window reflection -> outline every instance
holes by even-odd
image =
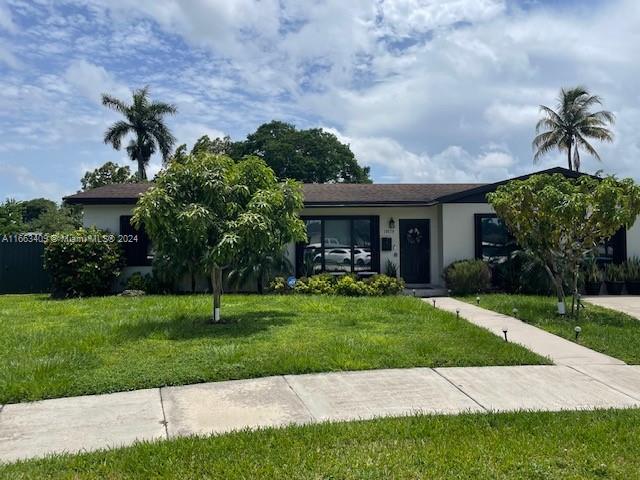
[[[487,216],[479,217],[478,230],[477,232],[479,245],[479,253],[478,257],[485,261],[493,263],[501,263],[507,260],[516,248],[515,241],[502,221],[495,216]]]
[[[326,219],[306,219],[308,243],[300,248],[302,258],[298,257],[299,274],[307,276],[324,272],[336,273],[367,272],[372,271],[372,239],[374,224],[372,218],[328,218]]]

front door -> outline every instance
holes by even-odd
[[[399,221],[400,247],[400,265],[401,275],[405,282],[411,284],[430,283],[430,221],[427,219],[402,219]]]

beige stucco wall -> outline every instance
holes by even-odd
[[[455,203],[455,204],[442,204],[442,264],[444,269],[455,260],[472,259],[475,257],[475,234],[474,215],[477,213],[496,213],[489,204],[483,203]]]
[[[439,216],[439,207],[389,207],[375,206],[373,207],[321,207],[306,208],[302,210],[301,216],[328,215],[344,216],[359,215],[379,215],[380,229],[380,237],[390,237],[392,241],[392,250],[387,252],[380,251],[381,272],[384,273],[387,260],[390,260],[398,266],[398,271],[401,272],[399,244],[399,219],[430,219],[430,235],[431,240],[430,251],[430,265],[431,283],[437,285],[442,283],[440,272],[442,268],[440,251]],[[295,261],[294,249],[292,245],[288,246],[290,260]],[[392,217],[395,222],[395,229],[389,229],[389,221]]]
[[[626,238],[627,244],[627,258],[636,256],[640,257],[640,218],[639,216],[633,226],[629,230],[628,228]]]
[[[119,223],[120,216],[125,215],[132,215],[134,205],[85,205],[83,208],[83,225],[86,227],[96,226],[95,227],[115,233],[119,233],[120,224]]]

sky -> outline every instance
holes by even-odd
[[[640,49],[640,3],[636,0],[519,0],[32,0],[0,0],[0,199],[46,197],[56,200],[79,189],[83,173],[109,160],[136,169],[124,153],[102,143],[103,131],[119,116],[100,105],[101,92],[128,99],[132,89],[150,85],[152,98],[176,104],[179,114],[167,120],[179,143],[191,144],[203,134],[242,139],[261,124],[275,119],[294,123],[298,128],[323,127],[351,146],[360,164],[370,166],[374,182],[490,182],[566,163],[563,154],[552,154],[534,166],[531,146],[540,103],[554,107],[560,88],[583,85],[603,98],[605,108],[616,113],[615,143],[597,146],[604,162],[583,156],[583,169],[640,178]],[[162,168],[160,158],[152,158],[151,174]]]

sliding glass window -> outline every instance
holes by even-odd
[[[308,242],[297,245],[296,254],[296,272],[298,276],[307,276],[323,272],[338,273],[364,272],[379,271],[378,225],[379,221],[377,216],[361,217],[303,217],[307,228]]]

